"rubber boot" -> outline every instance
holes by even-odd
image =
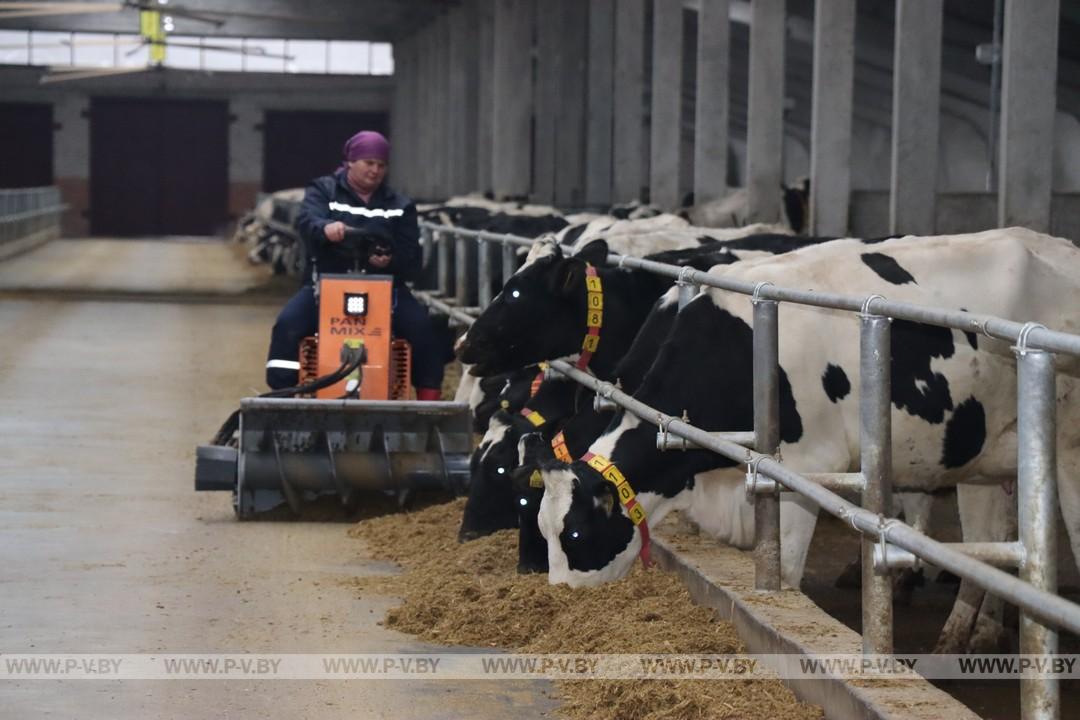
[[[441,389],[437,388],[416,388],[417,401],[441,401]]]

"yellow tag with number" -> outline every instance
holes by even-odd
[[[621,501],[624,505],[629,503],[636,496],[629,483],[623,482],[616,484],[616,489]]]
[[[586,276],[586,286],[587,292],[602,292],[602,284],[601,279],[597,276]]]
[[[587,327],[602,327],[602,320],[603,312],[596,310],[591,310],[587,315]]]
[[[645,518],[645,514],[644,510],[640,504],[636,504],[631,508],[627,508],[628,514],[633,523],[636,525],[640,524]]]
[[[538,470],[533,470],[529,478],[529,483],[530,487],[537,488],[543,488],[544,484],[541,472]]]
[[[599,342],[599,335],[586,335],[583,342],[582,349],[589,352],[594,352],[597,350]]]
[[[606,470],[602,471],[602,476],[609,481],[617,485],[625,482],[625,478],[619,469],[613,465],[610,465]]]
[[[588,293],[587,298],[587,304],[590,309],[599,310],[603,308],[603,295],[599,293]]]
[[[538,411],[533,411],[526,415],[526,419],[532,424],[537,427],[541,426],[545,423],[545,419]]]
[[[602,474],[611,464],[607,459],[601,456],[595,456],[595,455],[587,461],[587,464]]]

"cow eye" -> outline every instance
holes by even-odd
[[[578,539],[579,537],[579,532],[577,531],[572,531],[570,534],[570,538],[573,539]]]
[[[519,504],[523,507],[528,506],[528,499],[524,497],[520,497],[519,500]]]
[[[510,296],[515,299],[520,297],[521,294],[519,290],[515,289],[511,291]]]
[[[496,472],[501,475],[505,473],[505,468],[503,467],[497,467]]]

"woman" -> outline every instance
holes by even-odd
[[[412,377],[418,400],[439,400],[446,353],[434,331],[426,308],[417,301],[404,283],[419,271],[421,260],[416,208],[411,199],[384,184],[391,149],[386,138],[376,131],[362,131],[351,137],[343,146],[344,163],[335,173],[314,179],[306,189],[296,226],[307,247],[308,266],[303,287],[286,304],[279,315],[273,329],[266,370],[266,382],[273,390],[297,385],[299,341],[317,332],[317,284],[319,273],[344,273],[362,271],[394,276],[392,333],[408,341],[413,350]],[[346,228],[358,228],[371,238],[366,256],[358,259],[344,241]]]

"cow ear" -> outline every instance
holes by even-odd
[[[602,482],[596,488],[594,492],[593,499],[594,508],[603,512],[607,517],[611,517],[615,509],[617,503],[613,486],[607,482]]]
[[[607,241],[601,238],[591,241],[575,253],[574,257],[585,261],[595,266],[605,265],[609,251]]]
[[[571,297],[583,292],[584,279],[586,274],[586,266],[575,257],[558,260],[553,267],[549,283],[549,291],[555,295]]]
[[[528,463],[520,466],[511,472],[511,486],[515,492],[520,493],[527,492],[530,488],[537,489],[543,488],[543,478],[542,473],[538,465],[532,463]]]

